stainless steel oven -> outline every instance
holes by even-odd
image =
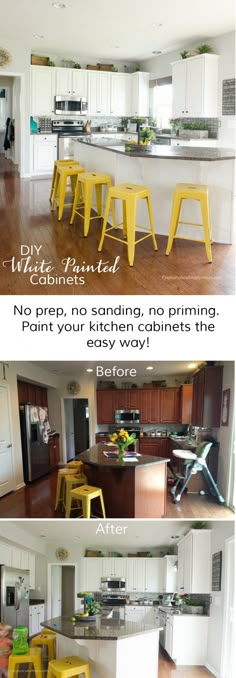
[[[139,424],[140,422],[140,411],[138,410],[115,410],[115,422],[117,425],[121,425],[123,426]]]
[[[55,95],[55,105],[54,110],[55,114],[60,115],[87,115],[88,111],[88,105],[86,97],[79,96],[63,95]]]
[[[103,594],[117,594],[121,595],[122,593],[125,594],[126,590],[126,582],[125,578],[115,577],[105,577],[101,578],[101,590]]]

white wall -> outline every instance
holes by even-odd
[[[234,428],[233,424],[234,412],[234,402],[235,396],[234,391],[235,387],[234,372],[234,363],[230,361],[225,361],[227,362],[218,363],[223,365],[223,381],[222,392],[226,389],[230,389],[230,404],[229,421],[228,426],[220,426],[220,428],[215,430],[216,436],[220,446],[219,452],[218,469],[218,482],[219,488],[222,494],[227,501],[228,502],[230,498],[228,495],[230,465],[232,462],[232,458],[234,439]]]
[[[212,592],[212,603],[210,607],[210,612],[208,638],[207,659],[207,665],[209,669],[213,671],[215,676],[220,676],[222,652],[223,622],[225,586],[225,546],[226,540],[234,534],[234,523],[227,521],[218,521],[211,524],[212,529],[211,548],[211,553],[213,554],[221,550],[222,552],[222,584],[220,592]]]
[[[14,544],[19,547],[25,548],[39,554],[44,555],[46,552],[46,546],[44,542],[40,539],[32,535],[27,531],[22,528],[19,521],[17,522],[5,520],[0,520],[0,538],[9,543]]]
[[[214,38],[210,38],[205,41],[211,45],[214,53],[219,54],[219,78],[218,83],[219,87],[218,92],[218,117],[221,123],[218,136],[222,146],[235,147],[235,118],[228,116],[222,116],[222,80],[235,77],[235,32],[230,33]],[[186,48],[185,44],[180,50],[167,53],[141,62],[141,70],[148,71],[154,74],[159,78],[172,75],[171,62],[181,59],[179,52]],[[196,43],[186,45],[188,48],[196,46]]]

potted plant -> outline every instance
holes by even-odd
[[[204,123],[198,122],[192,122],[194,123],[186,122],[182,122],[180,135],[189,138],[208,138],[208,129],[205,128]]]
[[[143,145],[150,145],[151,141],[156,138],[156,136],[153,130],[152,130],[148,127],[144,127],[140,132],[140,139]]]
[[[170,118],[169,121],[173,133],[177,135],[175,136],[179,136],[179,132],[182,127],[183,123],[181,118]]]
[[[210,45],[206,44],[201,44],[203,45],[200,45],[196,48],[199,55],[200,54],[212,53],[212,47]]]
[[[131,434],[131,435],[126,431],[124,429],[120,429],[120,431],[116,433],[116,432],[111,435],[110,437],[110,441],[115,444],[118,448],[118,460],[119,462],[123,462],[127,447],[133,443],[135,439],[135,434]]]
[[[204,601],[197,601],[193,598],[187,595],[185,595],[182,600],[183,602],[183,612],[187,614],[192,614],[203,615],[204,609]]]

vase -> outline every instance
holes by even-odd
[[[118,447],[118,460],[119,462],[123,462],[124,461],[124,457],[126,452],[126,444],[124,443],[117,443]]]

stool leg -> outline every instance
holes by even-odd
[[[122,202],[122,208],[123,226],[123,234],[124,238],[127,238],[127,219],[126,206],[126,202],[124,199]]]
[[[87,237],[89,231],[90,219],[92,204],[92,194],[93,188],[92,184],[89,183],[84,187],[85,193],[84,215],[84,237]]]
[[[177,231],[180,213],[181,208],[182,200],[174,195],[172,210],[171,214],[170,227],[169,236],[166,251],[166,256],[167,254],[168,256],[171,251],[173,243],[173,241]]]
[[[203,197],[200,201],[202,214],[202,218],[204,233],[205,246],[207,258],[209,263],[212,263],[211,237],[210,221],[209,212],[209,206],[208,199]]]
[[[33,666],[35,673],[36,678],[42,678],[43,676],[43,668],[42,659],[41,655],[36,657],[35,657],[33,662]]]
[[[54,509],[56,512],[60,499],[61,486],[62,480],[62,476],[59,475],[57,479],[56,499],[55,504],[55,509]]]
[[[97,212],[97,216],[100,217],[102,216],[102,185],[100,184],[96,184],[95,186],[96,198]]]
[[[84,671],[85,678],[90,678],[91,674],[90,675],[90,670],[89,666],[85,666]]]
[[[100,501],[102,510],[103,518],[106,518],[105,507],[103,498],[103,494],[101,491],[100,497]]]
[[[34,667],[33,663],[29,663],[28,666],[27,674],[27,678],[30,678],[31,676],[32,671]]]
[[[103,251],[102,250],[103,244],[105,235],[107,222],[111,204],[111,199],[109,191],[108,190],[108,194],[105,209],[103,223],[102,232],[100,241],[98,249],[99,252]]]
[[[55,201],[57,194],[58,196],[58,192],[60,181],[60,175],[58,171],[56,171],[56,175],[53,189],[52,193],[51,204],[51,211],[53,211],[55,207]]]
[[[73,203],[71,216],[70,220],[70,224],[73,224],[76,212],[76,209],[78,205],[81,201],[81,188],[79,180],[77,180],[76,186],[75,190]]]
[[[77,177],[76,175],[72,175],[70,178],[71,184],[71,190],[74,197],[76,186],[77,181]]]
[[[70,518],[71,508],[72,500],[72,496],[70,492],[69,491],[69,495],[67,500],[66,501],[66,507],[65,516],[66,518]]]
[[[57,171],[57,167],[54,163],[54,167],[52,181],[50,193],[50,197],[49,199],[51,204],[52,200],[53,190],[54,188],[56,176]]]
[[[90,518],[91,516],[91,501],[89,497],[84,497],[83,500],[83,517],[86,518]]]
[[[127,232],[128,254],[128,261],[130,266],[133,266],[135,250],[135,228],[136,206],[136,200],[130,196],[126,202],[126,206],[127,228]]]
[[[58,217],[57,216],[59,222],[60,221],[62,217],[63,213],[66,190],[66,186],[67,178],[66,176],[62,176],[60,177],[59,190],[59,198]]]
[[[15,658],[10,656],[8,662],[8,678],[14,678],[17,670],[18,673],[18,669],[17,666],[15,662]]]
[[[154,222],[151,198],[149,194],[146,199],[147,206],[148,210],[150,225],[150,230],[152,238],[154,250],[157,251],[158,249],[158,248],[156,240],[154,226]]]

